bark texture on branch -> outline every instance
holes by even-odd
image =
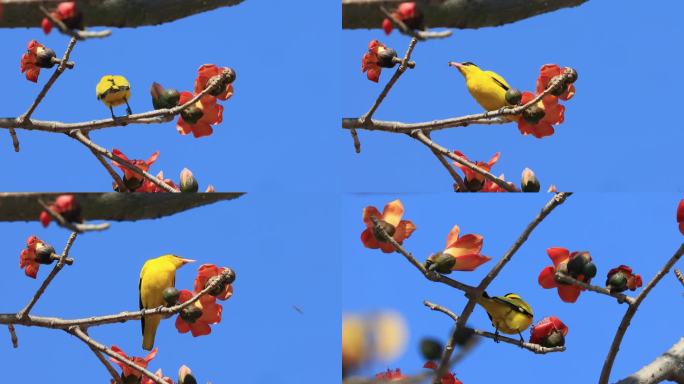
[[[617,382],[616,384],[652,384],[670,380],[680,382],[674,379],[679,375],[684,374],[684,336],[667,351],[648,364],[629,376]]]
[[[157,218],[167,216],[193,208],[239,197],[244,193],[118,193],[112,192],[110,193],[77,193],[73,194],[81,205],[83,217],[88,220],[133,221]],[[39,199],[47,203],[53,202],[60,193],[0,193],[0,222],[23,221],[37,221],[40,213],[43,209],[38,201]]]
[[[83,13],[85,26],[135,27],[161,24],[222,7],[236,5],[244,0],[204,0],[200,1],[180,0],[79,0],[77,5]],[[39,8],[39,4],[51,8],[62,0],[0,0],[0,28],[25,27],[39,27],[43,16]]]
[[[473,29],[506,24],[561,9],[581,5],[588,0],[423,0],[415,1],[420,4],[425,16],[425,25],[430,28],[439,27],[449,27],[463,29]],[[383,5],[389,8],[394,8],[402,0],[342,0],[342,29],[379,29],[385,17],[380,10],[380,6]]]

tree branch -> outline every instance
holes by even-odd
[[[497,342],[502,341],[506,343],[512,344],[528,350],[536,354],[545,354],[555,352],[561,352],[566,350],[564,346],[549,348],[537,344],[525,342],[508,337],[477,329],[465,327],[474,334],[483,337],[489,338]],[[442,306],[436,304],[429,301],[425,300],[423,305],[434,311],[441,312],[452,318],[455,323],[458,321],[458,316],[452,311]]]
[[[546,203],[542,209],[532,222],[527,226],[523,232],[506,253],[502,257],[499,261],[482,280],[478,286],[474,294],[468,295],[469,299],[456,323],[456,326],[453,331],[450,340],[445,348],[433,381],[434,384],[439,384],[439,379],[446,371],[450,357],[453,352],[458,332],[465,327],[468,319],[474,309],[476,302],[489,285],[527,239],[532,232],[554,209],[565,201],[571,194],[561,192],[554,195],[550,201]]]
[[[634,304],[635,299],[629,296],[622,293],[616,292],[612,292],[607,288],[591,285],[581,281],[575,279],[570,276],[558,272],[554,275],[555,280],[560,283],[570,284],[575,285],[589,291],[605,295],[610,296],[617,299],[619,304],[626,303],[630,305]]]
[[[83,216],[89,220],[126,221],[135,221],[145,219],[154,219],[175,214],[186,210],[240,197],[244,193],[184,193],[180,194],[160,193],[151,194],[143,193],[122,194],[114,192],[108,193],[72,193],[81,206]],[[37,200],[54,201],[61,193],[0,193],[0,222],[29,221],[38,221],[40,213],[44,209]]]
[[[13,324],[8,324],[8,330],[10,334],[12,344],[14,349],[18,348],[18,339],[16,333],[16,331]]]
[[[471,0],[424,0],[418,1],[425,16],[425,24],[430,27],[448,27],[464,29],[498,26],[514,22],[531,17],[565,8],[579,6],[588,0],[553,0],[541,2],[531,2],[527,0],[480,0],[475,2]],[[384,16],[379,7],[383,5],[396,5],[404,0],[342,0],[342,29],[374,28],[380,28]]]
[[[73,30],[69,28],[60,20],[55,17],[46,9],[42,6],[39,6],[39,9],[44,16],[50,20],[52,24],[56,26],[60,32],[64,34],[72,37],[72,39],[83,40],[91,38],[102,38],[107,37],[111,35],[111,30],[95,31],[77,30]]]
[[[669,271],[677,261],[681,258],[684,253],[684,243],[682,243],[678,250],[674,254],[644,288],[636,298],[633,304],[629,306],[617,330],[613,341],[609,350],[600,375],[599,384],[607,384],[609,379],[613,364],[619,350],[621,343],[633,317],[638,309],[639,306],[654,287]]]
[[[38,202],[48,214],[59,226],[70,230],[76,233],[82,233],[92,231],[102,231],[108,229],[110,225],[109,223],[94,224],[90,224],[74,223],[68,221],[61,215],[54,210],[48,205],[46,203],[39,199]]]
[[[668,380],[672,381],[681,382],[673,379],[673,373],[676,377],[677,373],[681,374],[684,366],[684,338],[680,338],[678,342],[673,345],[670,349],[645,366],[640,369],[629,376],[614,384],[653,384]]]
[[[389,12],[384,6],[378,7],[385,17],[390,20],[392,24],[396,27],[404,34],[412,37],[422,41],[429,39],[447,38],[451,36],[452,32],[449,30],[437,32],[425,30],[412,30],[404,23]]]

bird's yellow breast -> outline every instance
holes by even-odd
[[[97,99],[102,101],[107,107],[122,105],[130,98],[131,92],[130,84],[125,77],[116,75],[106,75],[101,78],[96,87],[96,93]]]
[[[175,273],[176,269],[174,265],[163,260],[154,259],[146,262],[144,265],[140,275],[140,299],[144,308],[154,308],[164,304],[162,292],[165,288],[173,286],[175,282]]]

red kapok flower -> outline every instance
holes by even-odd
[[[413,30],[423,28],[423,15],[421,11],[417,6],[415,2],[402,2],[392,14],[397,19],[401,21],[409,28]],[[389,35],[393,29],[393,23],[389,18],[385,18],[382,23],[382,27],[386,34]]]
[[[491,259],[490,257],[482,255],[481,251],[483,244],[483,236],[476,234],[469,234],[459,237],[460,228],[455,224],[447,236],[446,247],[440,254],[451,256],[453,258],[444,259],[443,263],[447,263],[442,267],[448,267],[451,265],[449,269],[453,271],[473,271],[478,267]],[[430,256],[429,261],[436,262],[441,262],[439,254]],[[441,273],[440,268],[441,266],[437,266],[437,270]]]
[[[177,317],[175,325],[177,330],[181,333],[191,332],[194,338],[195,337],[211,334],[211,329],[210,324],[215,324],[221,322],[222,306],[216,303],[216,298],[210,295],[206,295],[189,307],[190,308],[194,306],[200,310],[201,316],[195,319],[189,318],[183,318],[183,312]],[[181,290],[178,303],[182,303],[188,301],[193,297],[193,293],[187,290]]]
[[[633,274],[632,268],[625,265],[621,265],[610,270],[607,275],[606,287],[607,285],[612,292],[621,292],[629,289],[633,291],[642,286],[643,282],[641,276],[637,274]]]
[[[554,316],[550,316],[543,319],[531,328],[531,334],[530,343],[538,344],[547,347],[563,346],[565,342],[564,338],[568,332],[568,328],[561,320]]]
[[[204,95],[193,105],[184,110],[179,117],[176,128],[183,135],[191,133],[196,138],[212,135],[213,131],[211,125],[216,125],[222,122],[223,106],[217,104],[216,97],[209,95]],[[192,99],[194,95],[188,92],[181,92],[180,95],[179,105],[183,105]]]
[[[376,249],[380,248],[384,253],[390,253],[394,251],[394,247],[389,242],[383,241],[377,238],[373,230],[373,223],[370,217],[375,217],[380,220],[380,225],[397,243],[402,244],[405,239],[409,238],[416,228],[412,222],[407,220],[401,220],[404,212],[404,208],[401,202],[397,199],[387,204],[384,208],[382,216],[376,207],[370,206],[363,209],[363,218],[366,228],[361,235],[361,240],[365,247],[372,249]]]
[[[485,178],[480,174],[471,170],[460,163],[454,162],[454,166],[458,167],[464,173],[466,185],[468,186],[471,191],[479,191],[484,186]],[[479,161],[475,162],[469,160],[462,152],[455,150],[453,152],[456,156],[468,161],[489,172],[490,172],[492,167],[500,158],[500,152],[495,153],[488,162],[483,162]]]
[[[81,216],[81,206],[73,195],[60,195],[50,207],[54,212],[62,216],[67,222],[82,222],[83,220]],[[53,218],[45,211],[41,211],[39,218],[43,226],[47,227]]]
[[[157,355],[158,348],[154,348],[145,358],[137,357],[130,357],[126,355],[124,351],[119,348],[120,347],[114,345],[111,348],[114,352],[125,358],[129,359],[138,365],[143,368],[147,368],[149,362]],[[125,377],[132,376],[140,378],[143,373],[126,365],[122,362],[114,358],[110,357],[110,360],[120,366],[122,370],[122,375]]]
[[[684,199],[681,199],[679,203],[677,210],[677,221],[679,225],[679,229],[682,234],[684,234]]]
[[[362,58],[362,72],[367,73],[367,78],[372,81],[378,83],[382,68],[392,68],[395,64],[391,60],[392,56],[396,56],[396,52],[388,48],[383,44],[377,40],[372,40],[369,44],[367,51]],[[379,55],[386,54],[381,58]]]
[[[147,160],[132,160],[130,159],[118,149],[113,149],[112,154],[119,157],[135,166],[143,171],[148,172],[150,167],[157,159],[160,153],[159,151],[154,152]],[[134,180],[142,181],[144,178],[140,175],[125,167],[116,161],[112,161],[112,164],[124,172],[124,178],[129,181]]]
[[[446,372],[441,378],[441,384],[462,384],[462,382],[456,378],[454,374],[449,372]],[[425,363],[424,368],[431,369],[436,371],[438,369],[438,365],[434,362],[433,361],[429,361]]]
[[[547,64],[541,67],[539,76],[537,80],[536,87],[536,94],[542,93],[546,89],[553,78],[560,75],[564,73],[567,68],[561,68],[555,64]],[[568,100],[573,97],[575,93],[575,89],[574,84],[571,83],[566,85],[566,89],[563,93],[558,96],[561,100]]]
[[[47,48],[35,40],[31,40],[28,44],[26,52],[21,56],[20,67],[21,72],[25,74],[26,79],[35,83],[39,76],[41,68],[49,68],[55,65],[51,62],[51,58],[55,56],[53,51]]]
[[[195,279],[194,286],[194,292],[200,292],[205,288],[209,280],[213,277],[221,274],[227,269],[222,267],[220,268],[213,264],[203,264],[198,269],[198,273]],[[223,285],[218,285],[215,290],[210,291],[209,294],[220,300],[226,300],[231,297],[233,293],[233,289],[231,284],[225,284]]]
[[[569,274],[576,279],[590,284],[591,278],[590,272],[584,273],[574,273],[570,270],[582,269],[586,266],[593,265],[591,262],[591,256],[586,252],[574,252],[570,253],[567,249],[559,247],[547,248],[547,253],[553,262],[555,266],[547,266],[539,273],[538,282],[544,289],[556,288],[562,301],[570,303],[574,303],[583,289],[575,285],[560,283],[556,281],[554,275],[558,271]],[[578,258],[589,261],[584,262],[576,261],[577,269],[574,262],[572,266],[568,265],[574,258]],[[593,273],[595,276],[595,265]]]
[[[400,370],[398,367],[397,369],[393,371],[389,369],[385,372],[380,373],[376,374],[376,380],[387,381],[397,381],[402,379],[406,377],[407,376],[402,375]]]
[[[71,29],[83,29],[82,14],[76,7],[76,2],[60,2],[58,5],[56,10],[50,13],[54,18],[59,20],[67,27]],[[42,20],[41,26],[45,34],[49,34],[53,26],[51,21],[47,17]]]
[[[50,264],[53,262],[52,255],[54,252],[54,248],[41,240],[37,237],[32,235],[28,238],[26,243],[27,245],[20,254],[20,268],[25,269],[26,276],[36,279],[40,264]]]
[[[220,86],[218,91],[211,93],[221,100],[227,100],[232,96],[234,92],[232,84],[231,84],[235,78],[234,72],[231,68],[225,67],[220,68],[213,64],[203,64],[198,70],[198,75],[195,81],[194,93],[198,94],[204,90],[211,79],[216,76],[219,76],[226,71],[230,71],[233,75],[228,75],[226,81]]]

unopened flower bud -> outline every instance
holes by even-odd
[[[450,254],[443,252],[439,252],[439,253],[431,255],[426,261],[425,265],[428,270],[432,271],[436,271],[442,274],[447,274],[451,273],[452,269],[456,263],[456,258]]]
[[[474,331],[472,328],[465,327],[461,327],[455,329],[453,333],[453,339],[456,345],[460,346],[464,346],[468,344],[473,341]]]
[[[575,82],[578,78],[578,74],[576,70],[568,67],[566,70],[569,74],[566,78],[565,82],[568,84],[571,84]]]
[[[181,192],[198,192],[198,183],[194,176],[190,170],[185,168],[181,171],[180,178],[180,188]]]
[[[178,105],[180,98],[178,91],[172,88],[165,89],[158,83],[154,82],[151,88],[150,92],[152,97],[152,101],[154,109],[163,109],[172,108]]]
[[[189,367],[188,367],[184,365],[179,369],[178,378],[178,384],[197,384],[197,382],[192,373]]]
[[[427,360],[437,360],[441,357],[443,348],[442,343],[438,340],[430,338],[425,338],[420,341],[420,350],[423,357]]]
[[[550,92],[550,94],[555,96],[559,96],[566,92],[568,87],[566,82],[562,82]]]
[[[162,292],[162,297],[169,307],[170,306],[176,305],[180,296],[180,292],[174,287],[166,287]]]
[[[591,278],[595,277],[597,273],[597,269],[596,265],[592,262],[589,262],[583,266],[583,273],[586,277]]]
[[[511,88],[506,91],[505,95],[505,99],[508,104],[513,105],[519,105],[522,99],[522,93],[517,89]]]
[[[536,176],[532,170],[528,168],[525,168],[522,174],[521,188],[523,192],[540,192],[540,184]]]
[[[542,340],[540,344],[541,346],[550,348],[564,346],[565,344],[565,338],[563,334],[560,330],[553,330],[547,337]]]
[[[468,191],[473,192],[477,192],[481,190],[483,188],[484,184],[484,180],[474,179],[470,179],[466,177],[464,180],[464,182],[466,186]]]
[[[224,69],[225,77],[225,82],[224,80],[225,85],[227,85],[233,83],[236,79],[236,73],[234,69],[229,67],[225,67]]]
[[[590,255],[586,252],[582,252],[573,256],[568,262],[568,271],[571,276],[575,278],[583,274],[585,265],[591,261]]]

